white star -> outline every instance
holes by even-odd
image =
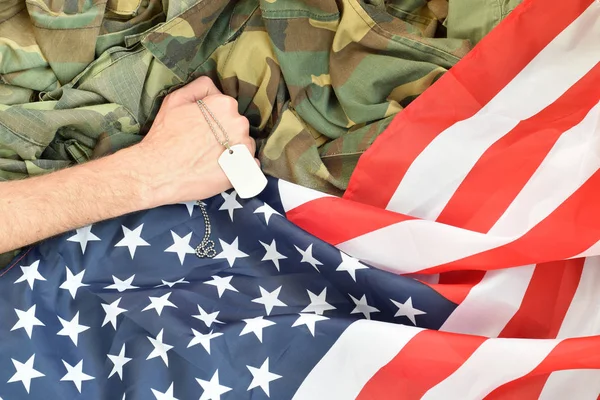
[[[190,216],[190,217],[193,215],[194,207],[197,206],[197,202],[195,201],[188,201],[186,202],[180,202],[176,204],[178,204],[185,205],[187,209]],[[204,202],[203,205],[205,205]]]
[[[78,335],[83,332],[89,329],[89,326],[79,325],[79,312],[77,312],[72,320],[70,321],[63,320],[60,316],[58,318],[63,327],[57,334],[61,336],[69,336],[75,346],[77,346],[78,340]]]
[[[330,318],[321,315],[313,314],[303,314],[301,313],[299,318],[296,320],[292,326],[293,327],[304,325],[306,325],[312,335],[315,336],[315,328],[316,322],[327,320]]]
[[[101,239],[92,233],[91,234],[92,224],[84,227],[77,229],[75,235],[67,239],[67,241],[80,243],[81,249],[83,254],[85,254],[88,242],[93,241],[101,241]]]
[[[271,216],[274,215],[280,215],[281,217],[281,214],[275,210],[270,206],[268,204],[264,203],[264,205],[257,208],[254,212],[254,214],[261,213],[265,214],[264,215],[266,224],[268,225]]]
[[[243,320],[246,324],[241,332],[239,336],[245,335],[249,333],[254,333],[258,339],[262,344],[262,337],[263,329],[270,326],[275,325],[275,322],[268,320],[264,319],[263,316],[252,318]]]
[[[394,317],[404,316],[408,318],[415,326],[416,324],[416,320],[415,316],[427,314],[424,311],[414,308],[412,304],[412,298],[410,297],[404,302],[406,303],[401,303],[390,299],[390,301],[396,305],[399,308]]]
[[[305,262],[308,263],[313,266],[316,270],[320,272],[318,266],[319,265],[323,265],[320,261],[313,257],[312,252],[312,248],[313,244],[310,244],[307,248],[306,250],[302,250],[302,249],[296,246],[294,246],[298,252],[302,255],[302,259],[301,262]]]
[[[91,380],[96,379],[88,374],[83,373],[83,360],[80,361],[76,366],[72,366],[66,362],[67,361],[62,360],[64,365],[67,370],[67,374],[61,378],[61,381],[72,381],[75,385],[80,394],[81,391],[82,382]]]
[[[175,398],[173,393],[174,389],[174,383],[171,383],[171,384],[167,390],[167,391],[163,393],[151,388],[151,390],[155,397],[155,400],[177,400],[179,399]]]
[[[230,244],[227,243],[219,238],[219,241],[223,250],[213,258],[218,259],[227,259],[230,267],[234,267],[233,266],[237,258],[244,258],[249,256],[245,253],[239,250],[238,243],[238,237],[236,237],[234,241]]]
[[[152,359],[156,357],[160,357],[168,368],[168,357],[167,353],[174,347],[163,342],[163,333],[164,329],[161,330],[155,339],[150,337],[147,337],[150,341],[154,347],[154,349],[149,355],[146,360]]]
[[[218,276],[212,276],[213,280],[204,282],[204,284],[215,286],[217,289],[219,299],[227,289],[235,292],[239,291],[230,284],[233,276],[220,277]]]
[[[171,231],[172,238],[175,243],[165,250],[165,252],[176,253],[180,261],[181,265],[183,265],[186,254],[195,254],[195,250],[189,244],[192,236],[192,232],[191,232],[183,238],[178,236],[175,232]]]
[[[363,264],[358,260],[345,254],[346,253],[341,253],[342,263],[337,267],[336,271],[347,271],[355,282],[356,280],[356,270],[369,268]]]
[[[314,312],[315,314],[322,315],[325,311],[334,310],[337,308],[329,304],[326,300],[326,296],[327,288],[325,287],[322,292],[318,295],[316,295],[309,290],[307,290],[308,294],[310,298],[311,303],[300,312],[305,313],[309,313]]]
[[[25,311],[20,310],[15,308],[14,310],[16,313],[19,319],[16,324],[12,327],[11,331],[22,328],[25,330],[29,338],[31,339],[34,326],[45,326],[39,319],[35,317],[36,305],[33,305],[29,310]]]
[[[118,306],[122,298],[119,298],[110,304],[101,304],[103,308],[106,315],[102,324],[102,328],[103,327],[110,322],[114,329],[116,330],[117,326],[117,317],[122,313],[128,311],[125,309]]]
[[[197,305],[200,314],[198,315],[193,316],[193,317],[202,321],[206,324],[206,326],[210,328],[213,323],[218,323],[223,324],[223,322],[217,320],[218,315],[219,311],[214,312],[210,314],[209,314],[199,305]]]
[[[252,390],[253,388],[260,387],[269,398],[270,396],[269,390],[270,382],[279,379],[283,376],[272,373],[269,370],[269,359],[267,358],[259,369],[248,365],[247,366],[253,377],[252,381],[248,388],[248,391]]]
[[[35,280],[46,281],[46,279],[39,273],[38,269],[40,260],[34,262],[29,266],[21,266],[22,273],[23,273],[21,277],[17,279],[14,283],[18,283],[26,281],[29,285],[32,290],[35,282]]]
[[[258,242],[265,248],[266,252],[261,261],[272,261],[279,272],[280,270],[279,260],[283,259],[287,259],[287,257],[278,252],[276,246],[276,242],[274,238],[270,245],[266,244],[261,241]]]
[[[261,297],[252,300],[252,302],[263,304],[265,308],[267,316],[270,314],[274,306],[279,306],[283,307],[288,306],[278,299],[279,294],[281,290],[282,286],[279,287],[272,292],[269,292],[259,286],[260,291],[261,293]]]
[[[200,344],[204,347],[208,354],[210,354],[210,341],[215,338],[224,334],[219,332],[215,333],[211,330],[209,334],[203,334],[197,331],[192,328],[192,333],[193,331],[194,336],[187,346],[189,348],[194,346]]]
[[[90,286],[89,284],[83,284],[82,281],[85,271],[86,270],[82,270],[79,274],[75,275],[74,276],[67,266],[66,268],[66,280],[61,284],[60,289],[68,290],[74,300],[79,288],[83,287]]]
[[[35,378],[38,378],[46,376],[44,374],[34,369],[34,364],[35,354],[33,354],[24,364],[16,360],[11,358],[11,360],[16,370],[15,374],[9,379],[7,383],[21,382],[24,386],[28,394],[30,390],[31,380]]]
[[[232,390],[231,388],[224,386],[220,385],[219,380],[218,373],[217,369],[210,381],[207,381],[196,378],[198,385],[199,383],[203,390],[200,400],[220,400],[222,394],[226,393]]]
[[[138,246],[149,246],[151,245],[141,238],[141,234],[144,223],[135,228],[133,231],[126,227],[122,225],[122,229],[124,234],[124,238],[119,241],[114,247],[128,247],[132,259],[133,259]]]
[[[116,372],[122,381],[123,368],[128,362],[132,360],[132,358],[125,357],[125,345],[124,343],[121,349],[119,355],[112,355],[108,354],[107,356],[114,365],[112,370],[108,377],[110,379]]]
[[[235,209],[242,209],[242,206],[236,199],[237,194],[235,190],[230,194],[224,192],[220,194],[224,198],[224,202],[218,210],[227,210],[233,223],[233,214]]]
[[[161,285],[157,285],[156,287],[160,287],[167,286],[170,288],[171,288],[177,284],[183,284],[190,283],[184,279],[186,278],[180,278],[179,280],[172,282],[167,281],[163,280]]]
[[[114,289],[120,291],[118,292],[122,292],[130,289],[134,289],[138,288],[137,286],[133,286],[132,283],[135,277],[135,274],[125,280],[121,280],[117,278],[113,275],[112,277],[114,282],[114,284],[105,287],[104,289]]]
[[[368,319],[370,319],[370,314],[373,313],[378,312],[380,311],[376,308],[368,305],[366,298],[366,295],[363,295],[360,300],[356,299],[351,294],[350,296],[352,299],[356,306],[351,312],[351,314],[360,313],[361,313]]]
[[[176,308],[178,307],[168,300],[168,299],[172,292],[170,292],[160,297],[155,297],[149,296],[150,303],[147,307],[142,310],[142,312],[148,310],[155,309],[158,315],[160,316],[165,306],[166,307],[171,307]]]

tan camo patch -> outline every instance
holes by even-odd
[[[312,75],[311,74],[312,83],[322,87],[329,85],[331,85],[331,76],[328,74],[323,74],[318,76]]]
[[[304,127],[295,113],[288,109],[283,113],[279,124],[276,130],[272,133],[263,150],[265,156],[273,160],[279,159],[288,145],[298,134],[304,130]]]
[[[359,4],[358,4],[356,0],[343,0],[344,8],[345,11],[342,17],[333,42],[333,52],[339,52],[352,42],[360,42],[369,32],[375,23]]]
[[[430,87],[434,79],[440,74],[446,71],[443,67],[439,67],[434,69],[430,72],[421,78],[411,82],[406,83],[397,87],[393,89],[387,98],[387,100],[394,100],[400,102],[407,97],[416,96],[421,94],[425,90]]]
[[[318,28],[333,31],[331,32],[336,32],[338,28],[339,24],[339,20],[324,21],[312,19],[309,18],[309,24],[314,27]]]
[[[108,0],[107,5],[107,9],[115,13],[121,15],[130,15],[134,13],[139,7],[142,1],[143,0]]]
[[[187,20],[182,18],[177,18],[173,19],[173,23],[168,31],[171,36],[178,36],[187,38],[191,38],[195,37],[195,33],[193,28]]]
[[[276,76],[272,76],[273,70],[269,66],[267,62],[257,62],[254,60],[276,60],[268,35],[265,31],[244,31],[235,42],[220,47],[213,55],[217,63],[217,70],[222,79],[227,79],[233,77],[237,77],[237,79],[258,87],[257,92],[253,99],[253,102],[261,113],[261,129],[266,123],[269,115],[273,107],[272,100],[268,92],[271,80],[280,80],[279,69]],[[239,50],[244,48],[244,52]]]

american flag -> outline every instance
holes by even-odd
[[[600,399],[600,161],[600,0],[548,1],[526,0],[461,62],[402,112],[362,158],[342,199],[274,179],[257,199],[241,200],[232,190],[205,201],[217,253],[214,258],[198,258],[193,252],[205,233],[204,217],[194,202],[162,207],[85,227],[39,244],[20,255],[0,279],[0,398],[11,399],[294,399],[458,399]]]

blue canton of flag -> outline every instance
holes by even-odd
[[[205,201],[216,252],[215,258],[199,258],[194,254],[206,231],[203,214],[196,202],[182,203],[141,212],[85,227],[39,244],[18,257],[0,279],[0,338],[0,397],[6,399],[155,399],[159,400],[292,399],[305,380],[350,325],[361,319],[438,329],[456,306],[419,281],[369,267],[297,227],[285,218],[276,180],[272,180],[262,196],[244,202],[232,190]],[[357,347],[371,339],[365,336],[354,342]]]

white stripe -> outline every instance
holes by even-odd
[[[544,160],[522,190],[488,233],[503,236],[522,235],[549,215],[595,173],[600,167],[600,104],[596,104],[579,124],[562,134]]]
[[[478,335],[489,337],[497,337],[519,309],[535,269],[534,265],[512,268],[487,272],[481,282],[473,287],[466,298],[453,312],[439,330],[458,333]]]
[[[439,273],[435,274],[420,274],[416,273],[418,274],[412,274],[406,276],[408,277],[431,285],[438,284],[440,281],[440,275]]]
[[[600,393],[600,371],[596,370],[567,370],[565,371],[558,371],[551,373],[538,399],[541,400],[597,400]]]
[[[431,267],[453,261],[509,243],[517,238],[497,237],[425,220],[408,220],[375,230],[342,243],[336,246],[346,253],[378,268],[400,273],[415,273]]]
[[[281,201],[285,212],[287,212],[310,201],[325,197],[333,197],[333,196],[311,189],[279,179],[278,184]]]
[[[387,208],[391,210],[426,219],[436,219],[466,176],[484,152],[495,142],[515,127],[520,121],[531,117],[552,103],[570,87],[589,71],[600,59],[600,3],[595,2],[551,42],[506,86],[485,106],[474,117],[458,122],[437,136],[412,164],[390,201]]]
[[[405,345],[422,329],[401,325],[392,324],[369,320],[360,320],[351,324],[342,334],[327,353],[314,368],[303,382],[293,398],[295,400],[313,400],[317,399],[338,400],[346,400],[355,399],[365,385],[375,374],[378,370],[390,362]]]
[[[578,287],[558,334],[558,338],[563,338],[600,335],[600,256],[586,259]],[[600,370],[569,370],[553,372],[547,381],[540,396],[540,400],[560,400],[564,399],[583,400],[596,400],[600,392]]]
[[[578,287],[561,326],[557,337],[562,338],[587,336],[600,334],[600,257],[591,257],[586,259],[584,265]]]
[[[554,340],[500,339],[489,339],[478,348],[465,363],[446,379],[425,393],[421,400],[478,400],[482,399],[499,386],[521,377],[537,367],[560,341]]]

